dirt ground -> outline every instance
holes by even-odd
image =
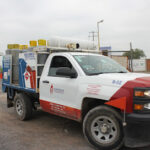
[[[2,93],[0,88],[0,150],[93,150],[93,149],[85,140],[82,133],[81,124],[64,118],[55,116],[44,112],[40,110],[36,112],[34,112],[33,117],[31,120],[27,121],[19,121],[16,117],[14,113],[14,109],[12,108],[6,108],[6,94]],[[136,150],[134,149],[124,148],[121,150]],[[140,150],[149,150],[150,148],[143,148],[141,149],[137,149]]]

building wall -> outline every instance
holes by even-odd
[[[126,56],[111,56],[112,60],[113,59],[123,66],[127,69],[128,69],[128,57]]]

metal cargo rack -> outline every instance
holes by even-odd
[[[36,84],[37,82],[36,87],[36,91],[38,94],[39,90],[39,83],[42,72],[46,61],[50,53],[48,52],[38,51],[34,52],[36,53],[36,64],[35,62],[36,66],[35,65],[36,73]]]

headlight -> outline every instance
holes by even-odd
[[[146,109],[150,110],[150,103],[145,103],[147,104],[142,105],[144,104],[134,104],[134,110],[141,110]]]
[[[136,92],[135,90],[134,96],[138,97],[142,97],[147,96],[145,97],[150,97],[150,90],[140,90],[142,91],[137,90]]]
[[[148,90],[144,92],[144,96],[146,96],[150,97],[150,90]]]
[[[146,109],[150,109],[150,103],[146,103],[148,104],[144,104],[144,108]]]

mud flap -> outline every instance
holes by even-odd
[[[8,88],[7,95],[7,108],[13,107],[13,101],[15,94],[15,92],[12,88]]]
[[[127,147],[134,148],[141,147],[145,147],[150,146],[150,123],[129,123],[129,121],[125,127],[124,126],[125,142],[125,146]]]
[[[7,98],[7,108],[13,107],[13,101]]]

